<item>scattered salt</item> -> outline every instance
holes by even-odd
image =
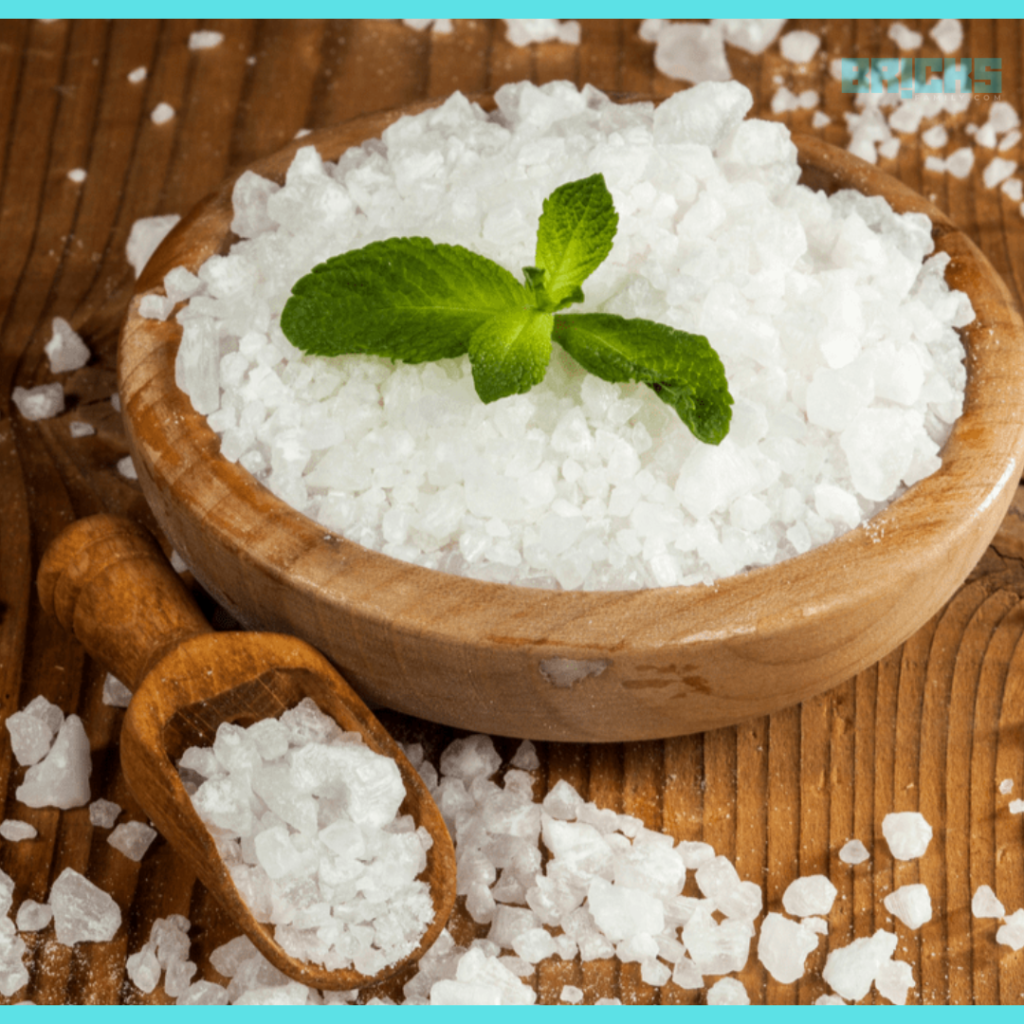
[[[1020,143],[1022,136],[1022,132],[1018,129],[1013,129],[1007,133],[998,143],[997,149],[1001,152],[1014,148]]]
[[[1014,107],[1009,103],[1003,100],[998,100],[991,104],[986,124],[992,127],[997,134],[1007,133],[1018,128],[1021,122],[1019,115]]]
[[[946,54],[953,54],[961,48],[963,41],[963,28],[959,19],[946,18],[938,21],[929,32],[929,36],[935,41],[941,51]]]
[[[980,918],[1001,918],[1005,916],[1005,908],[989,885],[982,885],[977,888],[972,898],[971,909],[973,916]]]
[[[996,931],[996,942],[1010,947],[1015,951],[1021,950],[1024,946],[1024,907],[1007,916],[1004,924]]]
[[[786,19],[766,19],[720,18],[711,20],[711,24],[721,30],[726,42],[753,55],[760,55],[775,41],[785,24]]]
[[[791,63],[804,64],[812,60],[819,48],[821,41],[818,35],[804,30],[796,30],[788,33],[780,39],[780,51],[783,57]]]
[[[30,899],[25,899],[19,908],[16,918],[16,926],[20,932],[35,932],[47,927],[53,918],[53,909],[47,904],[43,904]]]
[[[840,860],[844,863],[855,865],[865,862],[870,858],[870,854],[864,845],[860,840],[854,839],[847,842],[841,849],[838,855]]]
[[[958,179],[965,179],[970,173],[974,164],[974,151],[969,147],[960,147],[946,158],[946,168],[949,174]]]
[[[110,403],[115,412],[121,413],[121,402],[119,394],[115,392],[110,397]]]
[[[885,897],[884,904],[886,909],[911,929],[917,929],[932,919],[932,905],[927,886],[923,884],[911,884],[900,887]]]
[[[803,927],[801,923],[792,921],[777,913],[769,913],[762,922],[757,951],[757,957],[774,979],[784,984],[792,983],[804,975],[806,956],[818,947],[818,935]]]
[[[10,715],[5,722],[10,738],[12,753],[20,766],[31,766],[40,761],[50,749],[54,738],[64,721],[64,713],[41,695],[33,699],[25,708]]]
[[[1006,778],[1001,781],[998,787],[999,794],[1008,795],[1013,792],[1014,784],[1012,778]]]
[[[86,170],[82,168],[75,168],[67,172],[67,176],[70,181],[77,184],[84,182],[87,176]]]
[[[948,143],[948,132],[942,125],[936,125],[921,134],[921,138],[925,145],[932,148],[942,148]]]
[[[562,21],[558,19],[532,18],[530,19],[504,19],[506,23],[506,39],[517,47],[524,47],[536,42],[556,41],[572,45],[578,45],[580,40],[580,26],[578,21]]]
[[[218,31],[206,30],[198,30],[192,32],[189,37],[188,46],[190,50],[201,50],[214,48],[220,45],[224,39],[224,34]]]
[[[1017,168],[1017,162],[997,157],[992,159],[986,167],[982,175],[983,182],[987,188],[995,188],[1013,175]]]
[[[914,984],[913,970],[910,964],[899,960],[891,959],[882,963],[875,977],[875,986],[880,995],[896,1005],[905,1005],[908,991]]]
[[[559,998],[561,1002],[575,1005],[581,1003],[584,997],[584,993],[579,987],[567,984],[562,987]]]
[[[89,780],[92,768],[89,742],[80,718],[76,715],[69,715],[63,722],[51,748],[43,760],[29,768],[15,795],[18,801],[32,807],[55,807],[66,809],[82,806],[89,802],[90,793]]]
[[[12,392],[12,398],[21,415],[27,419],[37,421],[55,417],[65,410],[63,386],[57,382],[29,388],[15,386]]]
[[[127,708],[131,702],[132,692],[128,687],[110,672],[104,677],[102,700],[105,705],[116,707]]]
[[[17,842],[32,839],[36,837],[38,833],[35,827],[28,823],[12,819],[7,819],[0,823],[0,837],[12,842]]]
[[[132,84],[138,84],[146,80],[147,74],[147,68],[144,66],[139,66],[128,73],[127,78]]]
[[[130,859],[137,862],[141,860],[157,835],[156,830],[142,822],[132,821],[117,825],[108,837],[109,844]]]
[[[80,942],[109,941],[121,925],[121,910],[110,896],[72,868],[66,868],[52,885],[50,893],[50,905],[53,911],[57,942],[66,946],[72,946]]]
[[[707,81],[724,82],[732,78],[725,52],[723,32],[719,26],[696,23],[674,23],[667,26],[658,34],[654,56],[655,68],[668,77],[698,83]]]
[[[786,889],[782,898],[784,908],[788,914],[798,917],[817,915],[826,915],[830,912],[837,894],[837,889],[827,877],[819,874],[797,878]]]
[[[811,124],[813,129],[820,130],[830,124],[832,120],[830,116],[822,111],[816,111],[812,116]]]
[[[750,1005],[750,999],[742,982],[735,978],[726,977],[719,980],[707,991],[707,1006],[743,1006]]]
[[[126,258],[134,269],[136,278],[140,276],[150,258],[164,239],[181,219],[178,214],[140,218],[133,223],[126,246]]]
[[[150,117],[152,122],[156,125],[162,125],[172,120],[175,116],[175,110],[171,105],[165,102],[160,102],[152,111]]]
[[[90,804],[89,809],[90,822],[94,827],[107,828],[112,828],[122,809],[119,805],[106,799],[100,798]]]
[[[142,297],[139,303],[138,312],[141,317],[164,322],[175,306],[174,300],[167,297],[151,293]]]
[[[524,740],[517,749],[510,762],[513,767],[526,771],[532,771],[540,768],[540,763],[535,746],[530,740]]]
[[[402,19],[403,24],[418,31],[422,31],[429,28],[433,33],[440,34],[451,34],[453,30],[453,24],[452,19],[439,19],[427,18],[425,19]]]
[[[923,42],[923,36],[900,22],[895,22],[890,25],[887,36],[893,40],[902,51],[913,51],[919,49]]]
[[[1008,806],[1008,809],[1011,814],[1020,814],[1024,813],[1024,799],[1017,799],[1010,802]],[[1022,215],[1024,215],[1024,210],[1022,210]]]
[[[69,432],[71,437],[76,439],[96,434],[96,429],[91,424],[78,420],[74,420],[69,423]]]
[[[138,480],[138,474],[131,456],[125,456],[117,461],[117,469],[120,475],[130,480]]]
[[[832,950],[829,954],[821,976],[838,995],[848,1000],[860,1000],[866,996],[884,964],[890,959],[897,946],[897,937],[895,933],[878,930],[873,936],[855,940],[847,946]]]
[[[1002,192],[1013,202],[1019,203],[1024,195],[1024,182],[1019,178],[1011,178],[1004,181],[1000,187]]]
[[[893,857],[898,860],[909,860],[918,858],[924,855],[933,835],[933,829],[919,812],[895,812],[884,816],[882,823],[882,831]]]

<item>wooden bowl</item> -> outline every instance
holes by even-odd
[[[839,684],[899,645],[941,607],[967,575],[995,533],[1021,476],[1024,428],[1024,324],[1005,285],[976,246],[934,206],[890,176],[815,138],[796,137],[806,184],[829,191],[850,187],[885,197],[897,211],[921,211],[931,218],[936,247],[952,256],[946,281],[970,296],[978,319],[961,333],[968,352],[965,409],[942,452],[943,466],[862,527],[800,557],[705,586],[622,592],[556,592],[474,581],[404,563],[344,539],[284,504],[243,469],[219,456],[219,439],[175,384],[174,361],[182,330],[176,323],[141,319],[137,303],[147,292],[163,293],[162,278],[175,265],[196,269],[209,256],[229,249],[232,178],[183,219],[148,263],[130,306],[120,343],[119,383],[129,444],[142,488],[158,522],[205,588],[247,627],[297,635],[324,653],[366,700],[432,721],[493,734],[545,740],[622,741],[654,739],[716,728],[794,704]],[[252,165],[257,173],[281,181],[297,148],[314,143],[327,160],[380,133],[399,116],[429,107],[424,103],[315,133]]]

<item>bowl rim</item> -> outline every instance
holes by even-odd
[[[219,455],[219,439],[174,384],[173,356],[182,331],[175,321],[143,321],[137,307],[143,295],[163,292],[163,274],[182,263],[194,271],[207,256],[227,245],[233,183],[247,169],[276,179],[298,149],[312,144],[333,161],[357,139],[373,138],[400,116],[439,105],[441,99],[364,117],[312,133],[235,173],[180,222],[158,249],[138,281],[121,336],[117,369],[130,447],[145,488],[186,503],[197,489],[196,464],[204,465],[202,482],[216,491],[199,511],[205,528],[217,532],[217,542],[280,583],[384,625],[453,644],[466,642],[466,626],[455,613],[461,605],[490,608],[481,642],[495,646],[526,642],[560,650],[603,652],[623,648],[656,650],[680,638],[718,642],[768,630],[790,635],[808,615],[842,615],[867,600],[886,600],[895,563],[908,578],[919,575],[934,558],[961,558],[959,583],[981,554],[1011,498],[1024,461],[1024,412],[1011,398],[1024,384],[1024,325],[1007,288],[981,251],[932,204],[896,179],[817,138],[793,135],[806,174],[835,177],[871,194],[883,194],[898,212],[921,212],[930,217],[936,248],[952,257],[945,274],[950,287],[968,291],[976,307],[995,312],[959,331],[968,353],[964,410],[942,450],[943,466],[860,526],[799,556],[705,584],[621,591],[564,591],[477,580],[404,562],[349,541],[285,504],[243,469]],[[246,502],[268,530],[277,525],[289,536],[272,551],[234,503]],[[979,549],[977,524],[999,513]],[[187,472],[175,445],[189,443]],[[844,587],[830,585],[838,568],[844,573]],[[515,626],[503,636],[502,620]],[[435,604],[422,608],[424,594]]]

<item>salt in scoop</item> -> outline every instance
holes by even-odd
[[[37,581],[42,606],[133,691],[120,739],[122,769],[131,791],[152,821],[266,958],[293,979],[320,989],[354,989],[373,983],[421,957],[444,928],[455,900],[455,860],[452,842],[437,805],[396,742],[334,668],[314,648],[291,636],[246,632],[214,632],[150,534],[129,519],[103,514],[79,520],[61,533],[43,557]],[[401,808],[432,836],[425,874],[434,904],[434,917],[416,949],[374,977],[350,969],[331,971],[288,955],[274,939],[272,927],[258,922],[236,888],[211,835],[199,817],[179,777],[176,762],[189,746],[212,746],[221,722],[247,726],[264,718],[276,718],[308,696],[346,731],[359,733],[368,748],[396,761],[407,792]]]

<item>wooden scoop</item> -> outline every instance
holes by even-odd
[[[452,841],[435,802],[397,744],[328,661],[307,644],[289,636],[246,632],[214,633],[150,534],[131,520],[101,514],[75,522],[60,534],[43,558],[37,581],[41,603],[134,693],[121,734],[121,763],[128,785],[141,807],[261,952],[276,967],[301,983],[321,989],[355,989],[382,979],[422,956],[445,926],[455,899],[455,860]],[[223,721],[247,726],[258,720],[278,716],[309,696],[345,730],[359,732],[368,748],[396,760],[408,792],[400,810],[428,830],[433,839],[425,874],[434,902],[434,918],[416,950],[374,977],[352,970],[329,971],[288,955],[274,940],[272,927],[257,921],[236,888],[208,830],[195,811],[174,764],[188,746],[211,746]]]

